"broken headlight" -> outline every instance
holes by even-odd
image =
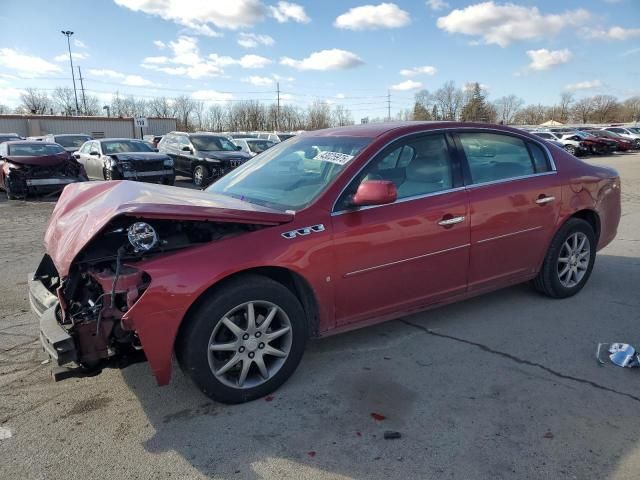
[[[128,227],[127,232],[128,239],[131,245],[134,249],[136,253],[146,252],[154,248],[158,244],[159,240],[157,232],[151,225],[145,222],[136,222]]]

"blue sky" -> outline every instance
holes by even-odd
[[[186,94],[208,101],[258,99],[267,102],[275,98],[275,82],[279,80],[284,102],[304,106],[315,98],[345,104],[356,118],[386,115],[386,94],[391,89],[392,113],[411,106],[413,94],[422,87],[432,91],[450,79],[461,86],[474,80],[486,86],[491,98],[513,93],[532,103],[553,104],[564,90],[574,90],[576,97],[605,93],[624,98],[640,94],[640,0],[522,0],[504,1],[434,0],[354,1],[202,0],[3,0],[0,15],[3,27],[0,36],[0,104],[16,105],[22,87],[52,88],[71,85],[66,43],[60,29],[73,29],[75,64],[82,66],[85,88],[106,102],[113,91],[147,97]]]

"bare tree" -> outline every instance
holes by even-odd
[[[525,103],[523,99],[511,93],[510,95],[501,97],[496,100],[493,105],[496,112],[497,118],[500,122],[507,125],[512,123],[517,112],[522,108]]]
[[[24,112],[34,114],[42,115],[43,114],[49,113],[53,105],[47,93],[33,88],[27,88],[20,96],[21,102],[20,106]]]
[[[411,117],[414,120],[431,120],[432,116],[430,111],[435,105],[433,102],[433,96],[425,89],[419,91],[415,94],[415,98],[413,111]]]
[[[570,114],[571,105],[572,105],[574,101],[574,97],[573,93],[569,92],[563,92],[560,97],[560,102],[558,106],[558,121],[565,123],[569,120]]]
[[[587,123],[591,114],[593,111],[593,103],[592,98],[584,98],[577,101],[574,105],[572,109],[572,114],[573,118],[579,122],[583,123]]]
[[[434,97],[435,103],[437,104],[443,120],[457,120],[459,116],[464,100],[464,95],[461,89],[456,87],[454,81],[450,81],[445,83],[442,87],[435,92]]]
[[[3,104],[0,104],[0,114],[8,114],[10,111],[9,107]]]
[[[157,97],[150,100],[148,104],[149,110],[150,115],[153,116],[163,118],[170,118],[175,115],[174,106],[170,100],[165,97]]]
[[[331,120],[331,113],[329,104],[325,102],[316,100],[308,108],[308,129],[312,130],[326,128],[330,126]]]
[[[66,87],[58,87],[54,89],[52,94],[52,98],[56,111],[63,115],[69,116],[75,114],[75,98],[73,89]]]
[[[351,125],[354,123],[353,118],[350,111],[342,105],[335,105],[333,109],[332,116],[332,126],[340,126]]]
[[[622,116],[624,121],[640,121],[640,96],[635,96],[625,100],[622,104]]]
[[[614,96],[608,95],[596,95],[592,100],[593,111],[592,115],[594,122],[602,123],[616,120],[616,116],[619,105],[617,100]]]
[[[178,121],[178,128],[183,129],[188,131],[190,128],[190,118],[195,107],[194,100],[192,100],[190,96],[182,95],[181,96],[175,97],[173,103],[174,103],[175,111]]]
[[[205,126],[205,102],[201,100],[193,100],[193,114],[195,126],[194,126],[196,130],[204,130]]]
[[[208,109],[206,118],[207,130],[212,131],[219,132],[225,130],[225,116],[223,107],[219,104],[211,104]]]

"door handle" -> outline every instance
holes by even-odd
[[[536,201],[537,204],[541,205],[549,203],[554,201],[556,197],[552,196],[540,196]]]
[[[443,226],[449,226],[457,224],[462,222],[465,220],[465,216],[458,216],[456,217],[455,217],[444,219],[438,222],[438,225]]]

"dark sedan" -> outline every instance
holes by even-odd
[[[0,186],[6,193],[9,199],[25,198],[29,193],[51,193],[62,189],[66,184],[87,180],[86,174],[83,167],[60,145],[45,143],[38,141],[8,141],[0,144]]]
[[[44,141],[52,143],[56,143],[62,146],[67,152],[72,153],[78,151],[83,144],[88,141],[92,140],[91,136],[84,134],[49,134],[43,137]]]
[[[175,179],[174,163],[172,158],[165,154],[156,152],[143,141],[130,139],[102,139],[86,142],[74,156],[85,168],[90,179],[105,180],[135,180],[160,183],[173,186]]]

